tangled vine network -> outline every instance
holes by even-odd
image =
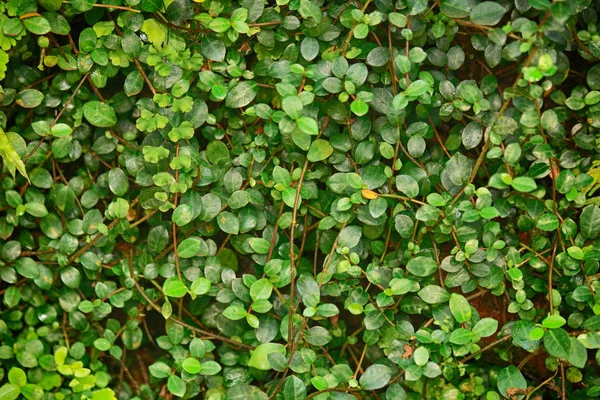
[[[0,2],[0,391],[0,400],[139,400],[178,399],[239,400],[592,399],[600,397],[600,6],[599,0],[5,0]]]

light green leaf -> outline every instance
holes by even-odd
[[[324,160],[332,154],[334,150],[330,143],[326,140],[322,139],[316,139],[311,145],[308,152],[307,157],[310,162],[316,162]]]
[[[17,385],[13,384],[4,384],[0,389],[0,399],[3,400],[16,400],[19,396],[21,392],[21,388]]]
[[[14,179],[17,170],[29,181],[25,165],[21,158],[11,143],[8,135],[0,127],[0,155],[5,165],[13,177]]]
[[[253,283],[250,289],[250,295],[254,301],[261,300],[268,300],[270,297],[273,289],[273,285],[267,278],[262,278]]]
[[[106,104],[99,101],[89,101],[84,104],[83,109],[83,113],[87,121],[91,124],[97,127],[101,127],[105,128],[114,126],[117,122],[117,117],[115,112],[113,108]]]
[[[252,353],[251,357],[248,363],[248,366],[261,370],[269,370],[272,368],[269,362],[268,358],[269,354],[277,353],[281,354],[285,356],[286,353],[285,348],[282,344],[276,343],[263,343],[257,347]]]
[[[514,189],[518,191],[527,193],[533,191],[537,189],[537,186],[535,182],[532,178],[526,177],[517,177],[512,180],[512,184],[511,184]]]
[[[468,322],[471,318],[472,314],[471,307],[469,303],[465,297],[461,295],[456,293],[452,293],[450,297],[449,305],[451,311],[457,322],[461,323]]]
[[[171,375],[168,380],[167,383],[167,387],[170,393],[171,393],[178,397],[182,397],[185,395],[186,391],[186,383],[179,376],[175,375]]]

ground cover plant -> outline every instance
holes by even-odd
[[[600,136],[600,39],[597,1],[503,0],[96,0],[8,0],[0,8],[0,400],[139,399],[281,400],[412,399],[591,399],[600,397]]]

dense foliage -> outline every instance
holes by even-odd
[[[478,399],[593,398],[600,397],[600,189],[600,38],[597,0],[500,0],[102,0],[12,0],[0,2],[0,263],[0,400],[141,399],[204,398],[214,400]]]

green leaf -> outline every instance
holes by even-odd
[[[162,251],[167,245],[169,237],[169,233],[164,226],[158,226],[151,229],[148,234],[147,243],[151,251],[158,252]]]
[[[551,329],[555,329],[560,327],[566,324],[566,320],[564,318],[559,315],[551,315],[547,317],[542,321],[542,325],[546,328]]]
[[[190,289],[194,294],[199,295],[203,295],[209,292],[210,289],[212,284],[211,281],[204,277],[202,277],[195,279],[192,283]]]
[[[569,246],[571,247],[567,248],[567,252],[569,255],[570,256],[576,260],[583,260],[583,259],[585,255],[581,248],[580,248],[576,246]]]
[[[571,14],[571,8],[568,2],[557,2],[552,5],[551,10],[551,14],[553,19],[559,23],[564,24],[569,18]]]
[[[295,120],[301,117],[303,110],[303,106],[302,102],[299,97],[295,96],[288,96],[282,99],[282,107],[286,114],[291,118]]]
[[[547,330],[544,335],[543,340],[544,346],[549,354],[555,357],[567,360],[571,351],[571,341],[569,335],[563,328],[553,329]]]
[[[292,181],[290,173],[288,170],[283,168],[279,166],[275,166],[273,170],[273,178],[276,184],[278,184],[282,185],[287,188],[291,185]]]
[[[16,261],[15,268],[18,273],[22,276],[29,279],[37,279],[40,275],[40,269],[38,264],[32,259],[28,257],[21,257]]]
[[[342,247],[347,247],[352,248],[357,246],[362,236],[362,228],[358,226],[353,225],[351,226],[347,226],[340,232],[338,241],[338,245]]]
[[[419,186],[417,181],[412,177],[408,175],[396,175],[396,187],[407,196],[411,198],[415,198],[419,193]]]
[[[15,174],[16,174],[17,169],[22,176],[23,176],[29,181],[25,165],[11,142],[10,136],[5,133],[3,129],[0,128],[0,155],[5,165],[13,177],[16,178]]]
[[[58,11],[62,5],[62,0],[39,0],[38,3],[47,10],[53,12]]]
[[[285,400],[304,400],[306,397],[307,389],[303,382],[297,377],[291,374],[286,380],[282,390]]]
[[[202,239],[195,237],[191,237],[185,239],[178,244],[177,251],[178,255],[182,258],[191,258],[196,256],[206,247],[206,243]],[[207,248],[205,255],[208,251]]]
[[[285,348],[282,344],[276,343],[264,343],[256,347],[256,348],[252,353],[250,360],[248,362],[248,366],[261,370],[268,370],[272,369],[271,365],[269,362],[268,356],[271,354],[277,353],[281,354],[285,356],[286,353]]]
[[[408,20],[406,16],[404,14],[396,12],[391,12],[393,13],[388,14],[389,21],[395,26],[397,27],[404,28],[407,24]]]
[[[471,307],[469,303],[465,297],[461,295],[456,293],[452,293],[450,297],[449,303],[450,309],[457,322],[461,323],[468,322],[471,318],[472,314]]]
[[[512,365],[502,369],[498,374],[497,381],[497,386],[500,393],[505,397],[509,397],[508,390],[511,389],[523,389],[523,390],[527,388],[527,383],[521,372],[516,366]]]
[[[273,285],[267,278],[262,278],[253,283],[250,289],[250,294],[251,298],[255,301],[260,300],[268,300],[270,297],[273,289]]]
[[[479,4],[471,11],[470,16],[472,22],[476,24],[492,26],[498,23],[502,18],[506,12],[506,10],[503,6],[498,3],[490,1],[486,1]]]
[[[239,108],[244,107],[251,103],[254,100],[258,93],[258,85],[253,81],[241,81],[228,92],[225,102],[226,107],[233,108]]]
[[[588,352],[582,342],[575,337],[571,337],[571,347],[569,356],[567,360],[571,365],[577,368],[584,368],[586,365],[588,357]]]
[[[551,8],[551,2],[548,0],[528,0],[528,3],[534,8],[538,10],[547,10]]]
[[[312,37],[305,37],[301,43],[300,50],[302,55],[307,61],[311,61],[318,56],[319,52],[319,44],[318,40]]]
[[[429,360],[429,352],[426,347],[419,347],[414,351],[413,356],[414,360],[416,364],[420,367],[422,367],[426,365]]]
[[[14,367],[9,370],[8,375],[8,379],[9,383],[16,385],[21,388],[23,388],[27,383],[27,377],[25,373],[21,368]]]
[[[212,376],[218,374],[222,369],[221,365],[214,361],[204,361],[202,364],[198,373],[202,375]]]
[[[359,99],[357,99],[352,102],[350,107],[352,112],[356,115],[358,116],[362,116],[368,113],[369,108],[367,103]]]
[[[449,339],[449,342],[458,345],[465,345],[471,342],[472,340],[472,332],[467,329],[463,328],[458,328],[451,332]]]
[[[182,366],[185,371],[191,374],[197,374],[199,373],[201,368],[201,364],[197,359],[193,358],[186,358],[183,362]]]
[[[203,38],[201,44],[202,45],[201,50],[203,55],[209,59],[218,62],[223,62],[225,58],[226,53],[226,49],[225,45],[221,39],[214,37],[208,36]],[[150,20],[154,21],[153,19]]]
[[[517,177],[512,180],[512,184],[511,184],[514,189],[518,191],[527,193],[533,191],[537,189],[537,186],[535,182],[532,178],[526,177]]]
[[[307,330],[305,334],[306,341],[310,344],[316,346],[324,346],[332,340],[332,336],[328,330],[320,326],[316,326]]]
[[[226,144],[220,141],[213,141],[209,143],[206,149],[206,155],[208,160],[213,164],[218,164],[225,160],[229,160],[229,151]]]
[[[319,24],[322,19],[322,13],[318,5],[314,2],[310,0],[300,0],[300,6],[298,10],[302,18],[306,19],[310,18],[314,20],[314,23]]]
[[[170,297],[179,298],[184,297],[187,292],[187,288],[177,277],[173,277],[166,280],[163,285],[163,290],[164,294]]]
[[[186,204],[180,204],[174,211],[172,215],[172,221],[178,226],[183,226],[189,223],[193,220],[194,215],[193,214],[193,208]]]
[[[596,205],[589,205],[583,209],[580,218],[580,225],[581,233],[585,238],[590,239],[597,237],[600,232],[600,208]],[[0,136],[1,139],[1,133]]]
[[[320,301],[320,290],[319,286],[315,280],[311,275],[304,274],[299,277],[297,281],[297,285],[298,293],[302,296],[302,300],[306,306],[311,307],[317,307]]]
[[[229,234],[236,235],[239,233],[240,225],[239,219],[233,214],[229,212],[223,212],[217,216],[217,221],[219,226],[222,231]]]
[[[16,104],[24,108],[35,108],[41,105],[43,101],[45,96],[39,91],[35,89],[25,89],[17,94],[16,99]]]
[[[41,16],[34,16],[32,17],[23,19],[22,21],[27,30],[36,35],[45,35],[51,31],[51,27],[49,21],[45,18]]]
[[[4,384],[0,389],[0,400],[16,400],[19,396],[21,392],[21,388],[17,385],[13,384]]]
[[[483,131],[481,125],[475,122],[471,122],[462,130],[462,142],[466,149],[468,150],[472,149],[476,147],[480,144],[483,137]]]
[[[429,304],[437,304],[445,302],[449,300],[450,294],[446,290],[439,286],[435,285],[427,285],[421,289],[418,293],[419,297],[425,302]]]
[[[238,306],[232,305],[228,307],[223,311],[223,315],[227,318],[234,321],[242,319],[246,317],[247,313],[247,311],[243,308]]]
[[[423,80],[418,80],[416,81],[411,83],[409,87],[404,91],[404,95],[412,97],[417,97],[422,95],[426,93],[430,88],[430,87],[429,83]]]
[[[271,247],[271,243],[265,239],[259,238],[252,238],[249,243],[251,248],[257,253],[260,254],[267,254],[269,251]]]
[[[106,104],[99,101],[89,101],[84,104],[83,109],[83,114],[88,122],[93,125],[97,127],[101,127],[106,128],[114,126],[117,122],[117,118],[114,109],[110,106]]]
[[[369,28],[368,25],[362,23],[357,25],[354,29],[354,37],[357,39],[363,39],[367,36],[369,32]]]
[[[473,326],[472,330],[473,334],[474,334],[480,337],[488,337],[492,335],[497,331],[498,327],[498,321],[492,318],[482,318]]]
[[[72,132],[73,131],[71,127],[66,124],[62,123],[58,123],[51,128],[51,133],[56,137],[64,137],[69,136]]]
[[[94,341],[94,347],[99,350],[102,351],[107,351],[110,349],[111,345],[111,344],[108,340],[103,338],[99,338]]]
[[[129,183],[126,175],[121,168],[114,168],[109,171],[108,178],[109,187],[112,192],[116,195],[121,197],[126,195],[129,190]]]
[[[470,0],[447,0],[442,3],[441,11],[448,16],[452,18],[463,18],[469,15],[474,6],[474,2]]]
[[[549,232],[556,230],[559,226],[559,221],[556,215],[549,213],[544,214],[537,220],[536,225],[537,228],[544,231]]]
[[[416,219],[420,221],[427,222],[436,222],[440,214],[439,210],[431,205],[425,204],[418,209],[416,213]]]
[[[229,20],[225,18],[219,17],[217,17],[210,22],[209,27],[212,30],[219,33],[225,32],[229,29],[231,25]]]
[[[377,47],[371,50],[367,56],[366,63],[371,66],[376,67],[380,67],[384,65],[389,61],[390,57],[390,53],[388,48],[384,47]]]
[[[361,376],[359,382],[362,389],[367,390],[375,390],[380,389],[386,386],[391,379],[392,376],[392,372],[390,368],[384,365],[380,364],[375,364],[368,367]]]
[[[309,117],[300,117],[297,121],[298,127],[302,132],[308,135],[318,135],[319,133],[319,128],[317,123],[318,122],[313,119]]]
[[[419,277],[425,277],[429,276],[434,273],[438,269],[437,264],[432,258],[420,256],[418,256],[410,259],[407,265],[407,270],[412,274]]]
[[[144,86],[144,81],[143,77],[139,71],[133,69],[127,76],[124,83],[124,92],[129,96],[134,96],[140,93]]]
[[[175,375],[171,375],[168,379],[167,383],[167,387],[169,391],[169,392],[178,397],[182,397],[185,395],[186,391],[186,384],[179,376]]]
[[[92,392],[92,396],[91,400],[113,400],[116,396],[115,397],[115,393],[112,389],[106,388],[105,389],[95,390]]]
[[[310,147],[307,155],[307,159],[311,162],[316,162],[324,160],[332,154],[334,150],[330,143],[326,140],[322,139],[317,139],[312,143]]]
[[[44,204],[38,203],[29,203],[25,204],[25,212],[33,216],[38,218],[42,218],[48,215],[48,211]]]

